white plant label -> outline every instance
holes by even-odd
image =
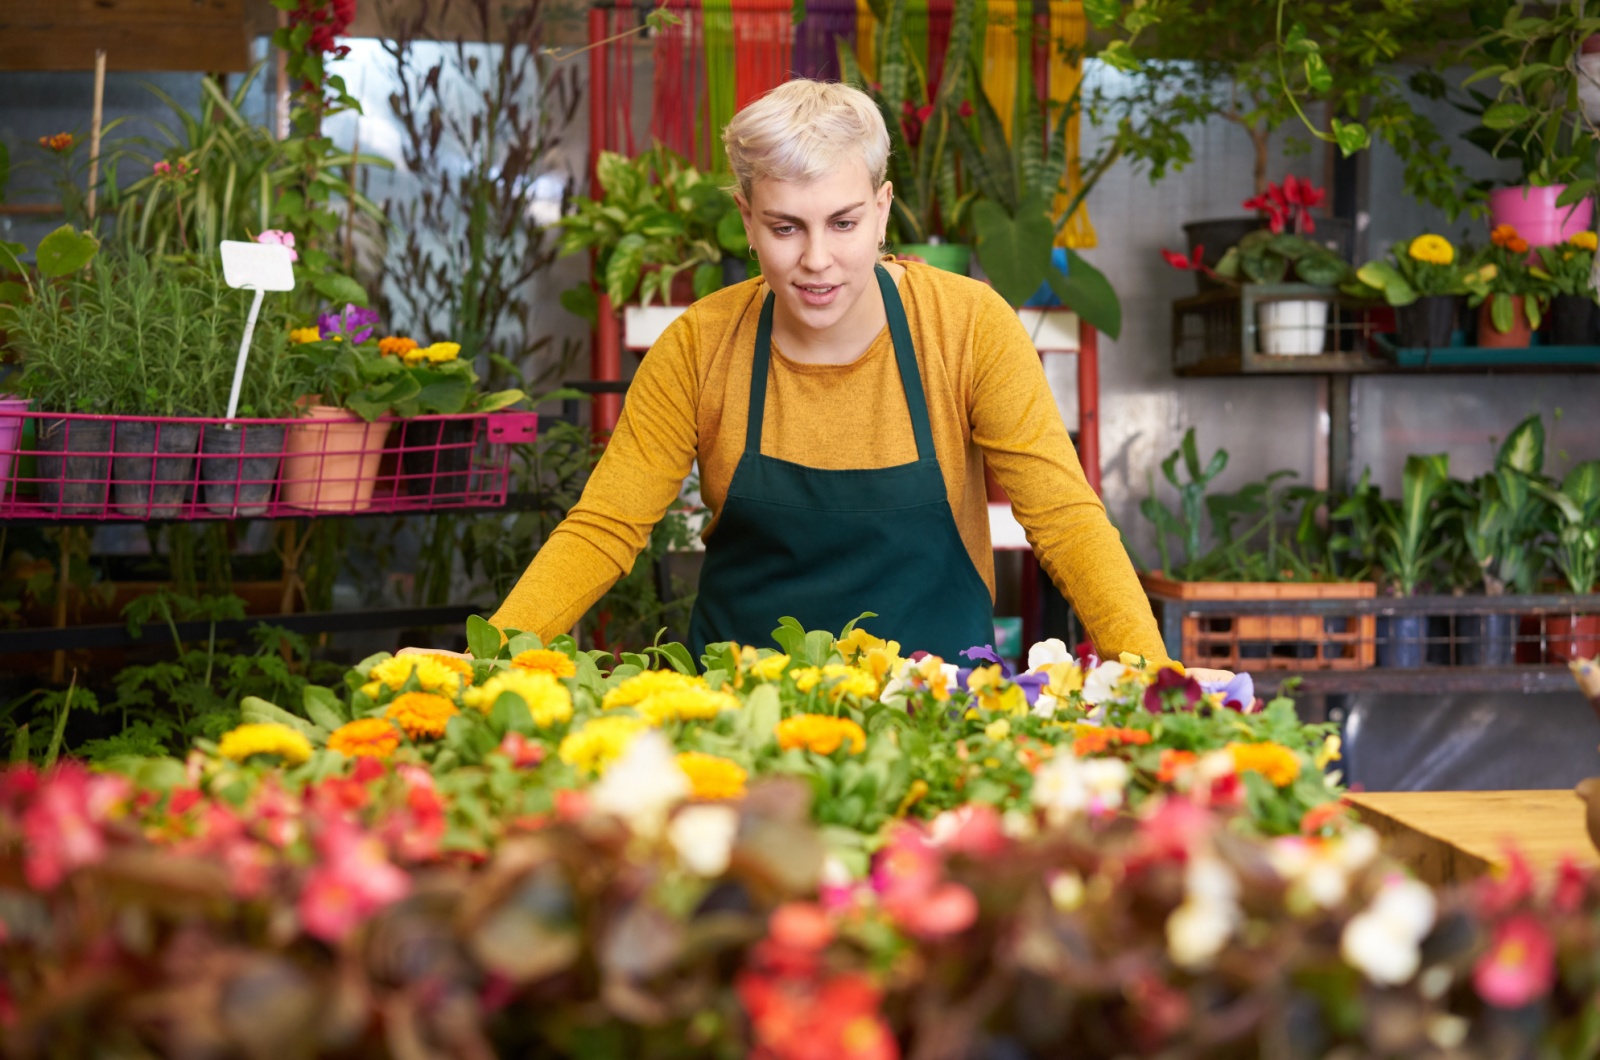
[[[227,419],[232,420],[236,414],[249,349],[264,294],[268,291],[292,291],[295,285],[290,248],[281,245],[236,241],[221,241],[220,246],[225,280],[232,288],[253,290],[254,294],[238,355],[227,410]]]

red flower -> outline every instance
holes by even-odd
[[[1166,710],[1191,710],[1201,701],[1202,689],[1197,680],[1170,667],[1163,667],[1157,674],[1154,682],[1146,688],[1143,700],[1144,709],[1153,714],[1160,713]]]
[[[1515,848],[1507,847],[1507,860],[1504,870],[1482,878],[1478,882],[1476,896],[1478,908],[1484,917],[1491,919],[1498,919],[1525,903],[1532,896],[1534,885],[1532,870],[1524,857]]]
[[[109,774],[90,774],[77,762],[65,762],[43,776],[33,797],[21,814],[25,879],[31,888],[42,890],[52,888],[74,869],[96,863],[104,857],[108,845],[102,827],[112,812],[131,797],[131,786],[125,778]]]
[[[1563,858],[1558,868],[1552,896],[1552,904],[1560,912],[1569,914],[1577,911],[1581,906],[1593,875],[1591,870],[1581,868],[1569,857]]]
[[[1333,801],[1314,807],[1303,816],[1300,825],[1302,835],[1311,836],[1319,834],[1325,828],[1346,817],[1346,807],[1341,801]]]
[[[968,100],[963,100],[958,107],[958,113],[961,118],[971,118],[975,112],[973,104]]]
[[[1176,269],[1183,271],[1198,271],[1204,269],[1202,262],[1204,246],[1197,245],[1190,256],[1186,257],[1179,253],[1163,248],[1159,251],[1167,264]],[[1080,660],[1083,655],[1079,655]]]
[[[1555,979],[1555,944],[1549,933],[1533,913],[1520,913],[1499,924],[1489,950],[1478,962],[1473,971],[1474,984],[1480,997],[1489,1004],[1504,1009],[1520,1008],[1548,994]]]
[[[520,733],[513,731],[507,733],[499,747],[499,751],[510,759],[516,768],[533,768],[541,764],[546,756],[545,748],[536,741],[529,740]]]

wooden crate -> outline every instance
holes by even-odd
[[[1374,598],[1377,592],[1375,583],[1182,582],[1143,572],[1139,579],[1148,593],[1180,601],[1282,601],[1283,612],[1271,614],[1231,614],[1224,610],[1182,614],[1181,658],[1188,665],[1239,670],[1315,670],[1371,668],[1375,661],[1376,617],[1372,614],[1337,616],[1295,613],[1295,601]]]

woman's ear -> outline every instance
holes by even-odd
[[[747,243],[753,244],[753,228],[751,207],[747,199],[741,191],[733,191],[732,196],[741,217],[745,231]]]

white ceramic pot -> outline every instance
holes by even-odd
[[[1329,301],[1308,299],[1268,302],[1257,305],[1258,349],[1262,354],[1280,356],[1302,356],[1320,354],[1326,349]]]

